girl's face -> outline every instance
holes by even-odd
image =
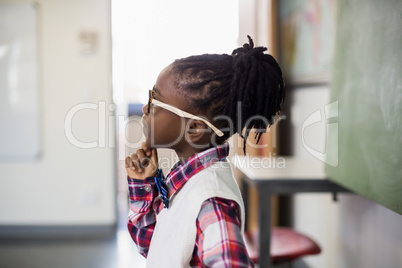
[[[155,105],[152,105],[150,112],[148,114],[148,103],[142,109],[144,114],[142,119],[144,127],[143,129],[146,139],[146,143],[149,148],[170,148],[176,150],[180,149],[180,146],[183,146],[186,120],[171,112]],[[171,105],[184,110],[185,99],[174,87],[174,77],[169,73],[170,67],[168,66],[160,73],[154,86],[155,92],[155,99],[167,104]]]

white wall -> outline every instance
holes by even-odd
[[[367,268],[390,267],[402,267],[402,216],[376,203],[357,195],[339,194],[337,202],[333,202],[331,194],[300,194],[293,197],[294,216],[294,228],[308,235],[318,242],[323,251],[320,255],[303,258],[311,268],[338,268],[363,267]],[[309,116],[320,108],[324,119],[324,106],[329,104],[329,87],[317,87],[315,88],[301,88],[290,92],[288,100],[292,100],[290,117],[294,133],[293,137],[294,151],[295,156],[313,158],[303,145],[301,133],[303,123]],[[304,129],[304,141],[306,145],[325,154],[326,132],[327,120],[323,120]]]
[[[338,267],[365,267],[369,268],[386,267],[402,267],[402,216],[377,203],[360,196],[352,195],[341,199],[339,204],[340,210],[339,218],[340,230],[340,235],[339,239],[341,244]]]
[[[111,134],[106,136],[105,148],[82,149],[70,143],[65,134],[65,119],[70,109],[79,103],[88,102],[97,105],[104,101],[107,110],[102,112],[98,105],[95,110],[88,109],[77,112],[72,119],[72,131],[77,139],[84,142],[98,141],[98,122],[104,122],[103,117],[107,119],[112,113],[107,108],[112,101],[111,76],[110,0],[72,0],[66,1],[38,0],[39,54],[40,96],[41,108],[42,156],[39,160],[30,162],[8,161],[0,162],[0,226],[6,226],[79,225],[112,225],[116,222],[115,203],[115,156],[113,144],[108,143],[109,138],[114,139],[114,125],[110,126]],[[96,32],[99,44],[93,53],[85,54],[79,36],[82,31]],[[106,130],[100,130],[101,134],[110,132],[106,120]],[[12,3],[30,3],[31,1],[16,1]],[[99,119],[98,113],[104,115]]]

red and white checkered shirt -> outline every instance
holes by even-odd
[[[234,201],[216,197],[207,200],[203,203],[196,221],[197,234],[190,266],[195,267],[254,267],[248,255],[241,232],[241,222],[239,205]],[[131,237],[137,245],[139,252],[145,257],[147,257],[148,251],[155,225],[156,215],[162,209],[164,209],[156,188],[155,183],[153,178],[148,178],[144,180],[140,180],[128,178],[130,205],[130,213],[128,217],[128,227]],[[184,164],[177,163],[165,179],[170,196],[176,193],[195,174],[217,161],[225,160],[229,152],[229,145],[225,144],[201,152],[187,160]],[[204,247],[204,245],[212,245],[209,247]],[[218,235],[206,235],[208,234],[220,234]]]

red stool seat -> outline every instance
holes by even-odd
[[[279,227],[273,227],[271,233],[271,257],[272,263],[276,263],[284,261],[292,261],[300,257],[307,255],[312,255],[317,254],[321,252],[320,248],[312,239],[289,228]],[[245,242],[249,255],[251,259],[254,263],[258,263],[259,255],[259,248],[258,250],[259,241],[258,237],[259,237],[258,231],[254,231],[250,232],[245,232]]]

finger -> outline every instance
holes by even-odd
[[[127,156],[125,159],[125,168],[131,168],[133,165],[132,161],[130,156]]]
[[[138,149],[136,152],[140,166],[140,168],[144,168],[148,166],[149,164],[149,160],[150,160],[146,155],[143,149]]]
[[[151,155],[150,159],[149,157],[146,158],[148,162],[147,166],[144,166],[144,175],[148,177],[155,176],[157,172],[158,168],[158,157],[156,149],[152,149],[151,151]]]
[[[141,166],[139,162],[139,158],[137,154],[136,153],[132,153],[131,152],[130,157],[132,164],[131,168],[132,170],[136,170],[141,171]]]
[[[150,172],[156,172],[158,168],[158,154],[156,149],[152,149],[151,152],[151,160],[150,160],[152,164],[152,171]]]
[[[129,178],[136,178],[136,174],[134,168],[133,169],[133,164],[130,156],[127,156],[125,160],[125,165],[127,173]]]
[[[125,160],[125,167],[130,169],[135,170],[135,166],[132,160],[132,157],[131,156],[127,156]]]
[[[151,163],[152,163],[156,166],[158,166],[158,154],[156,149],[152,149],[151,152]]]
[[[148,146],[146,142],[143,142],[141,145],[142,148],[147,156],[150,157],[151,155],[151,150]]]

